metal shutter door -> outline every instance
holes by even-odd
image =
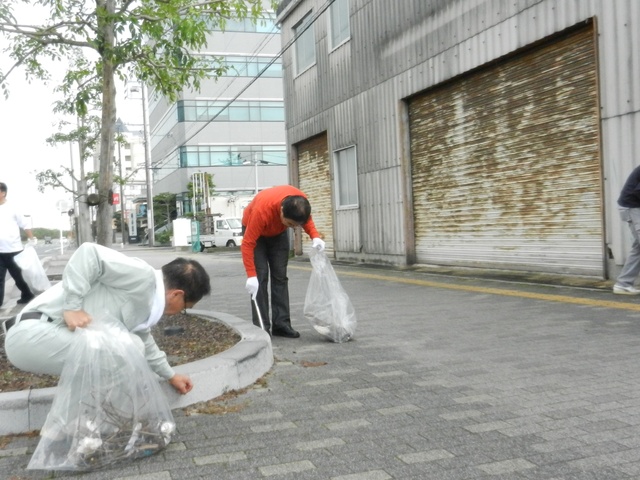
[[[332,197],[331,180],[329,162],[328,141],[325,133],[300,143],[296,145],[298,156],[300,188],[307,196],[312,208],[312,217],[317,229],[324,238],[326,245],[326,252],[329,257],[333,256],[333,250]],[[306,253],[310,246],[307,235],[303,233],[303,246]]]
[[[409,105],[416,254],[419,263],[476,266],[599,276],[603,274],[602,177],[599,150],[599,130],[594,33],[591,25],[494,65],[475,72],[411,99]]]

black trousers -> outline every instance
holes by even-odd
[[[0,305],[3,304],[5,289],[5,280],[7,271],[9,272],[15,283],[17,288],[21,291],[21,299],[28,299],[34,296],[29,287],[22,276],[22,272],[18,265],[14,262],[14,257],[22,252],[12,252],[10,253],[0,253]]]
[[[270,330],[271,326],[277,329],[286,326],[291,326],[287,270],[289,255],[289,243],[288,230],[274,237],[259,237],[254,252],[254,259],[259,285],[256,301],[259,307],[265,329]],[[260,326],[258,317],[252,302],[252,320],[255,326]],[[271,317],[269,317],[269,292],[271,297]]]

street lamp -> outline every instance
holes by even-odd
[[[252,159],[254,160],[245,160],[241,163],[244,165],[249,165],[253,164],[255,169],[255,193],[257,196],[259,188],[258,179],[258,165],[260,161],[256,159]]]
[[[154,220],[153,197],[152,185],[153,179],[150,145],[148,101],[146,93],[146,88],[144,82],[140,82],[140,84],[133,84],[128,88],[128,92],[132,93],[136,93],[140,92],[142,101],[143,115],[143,130],[145,158],[145,170],[147,202],[147,227],[148,245],[152,248],[155,244],[155,229]]]

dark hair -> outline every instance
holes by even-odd
[[[281,204],[282,208],[283,217],[302,225],[307,222],[311,214],[311,207],[309,201],[304,196],[298,195],[292,195],[284,198]]]
[[[7,185],[5,183],[1,182],[0,183],[0,191],[5,192],[3,193],[7,193]]]
[[[199,262],[181,257],[179,257],[162,267],[165,287],[169,289],[179,289],[185,292],[185,301],[196,303],[204,296],[210,294],[211,289],[209,276],[203,267]]]

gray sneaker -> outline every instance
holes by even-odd
[[[628,295],[640,295],[640,289],[638,289],[633,286],[625,286],[616,284],[613,288],[613,293],[615,294]]]

